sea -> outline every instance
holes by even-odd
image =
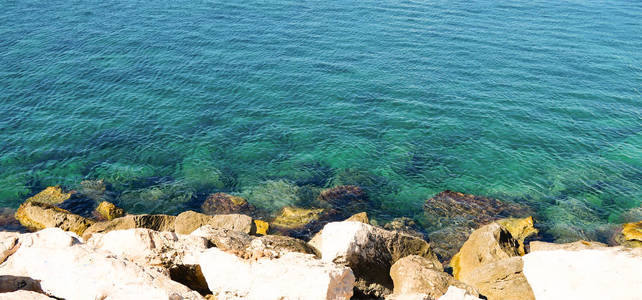
[[[372,201],[371,217],[381,222],[405,215],[422,223],[424,202],[442,190],[451,190],[531,206],[537,213],[536,219],[553,240],[563,241],[577,238],[604,240],[618,224],[642,219],[642,4],[639,0],[391,1],[312,0],[179,1],[89,0],[16,1],[0,1],[0,208],[14,210],[27,198],[50,186],[59,185],[67,190],[78,189],[84,180],[104,180],[113,196],[113,201],[130,213],[176,213],[197,208],[210,193],[221,192],[242,196],[258,208],[275,214],[283,206],[308,206],[322,189],[342,185],[360,185]]]

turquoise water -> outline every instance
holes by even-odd
[[[112,185],[118,203],[129,211],[174,213],[196,206],[209,192],[224,191],[242,195],[261,208],[275,210],[284,205],[305,205],[323,187],[345,184],[362,184],[376,204],[373,214],[383,219],[403,215],[419,218],[424,200],[445,189],[500,198],[533,206],[550,228],[571,227],[591,238],[605,226],[623,221],[623,212],[642,205],[642,2],[634,1],[351,1],[0,1],[0,207],[14,207],[46,186],[59,184],[74,189],[83,179],[104,179]]]

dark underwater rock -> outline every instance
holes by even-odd
[[[243,198],[224,193],[215,193],[208,196],[201,206],[202,212],[208,215],[225,214],[237,213],[242,214],[247,214],[251,215],[256,209]]]

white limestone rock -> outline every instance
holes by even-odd
[[[201,269],[210,289],[218,299],[258,299],[262,300],[281,299],[348,299],[352,296],[354,279],[352,271],[348,268],[325,262],[315,259],[313,255],[300,253],[286,253],[278,258],[262,258],[246,260],[216,248],[210,248],[200,255],[199,262]]]
[[[208,242],[205,238],[193,235],[180,235],[173,232],[161,232],[143,228],[111,231],[107,233],[96,233],[87,241],[87,245],[94,248],[107,251],[119,257],[125,258],[143,265],[152,266],[160,266],[168,268],[174,265],[178,265],[182,264],[186,257],[191,261],[190,257],[207,249]]]
[[[439,298],[437,299],[440,300],[482,300],[479,298],[475,295],[471,294],[465,289],[453,286],[450,286],[445,294]]]
[[[49,228],[34,233],[24,234],[19,237],[20,246],[0,267],[0,274],[14,276],[22,276],[29,277],[40,282],[41,289],[49,295],[70,300],[81,299],[161,299],[166,300],[171,297],[181,299],[204,299],[201,295],[176,282],[172,281],[167,275],[158,271],[115,256],[108,252],[95,249],[82,243],[80,238],[75,234],[63,231],[57,228]]]
[[[11,292],[7,293],[0,293],[0,300],[50,300],[54,300],[54,298],[49,297],[43,294],[31,291],[20,290],[20,291]]]
[[[523,257],[523,271],[532,289],[537,300],[558,299],[613,299],[626,300],[641,299],[642,291],[642,249],[628,249],[620,247],[604,247],[600,248],[573,250],[574,249],[546,250],[531,252]]]

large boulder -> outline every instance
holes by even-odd
[[[61,203],[67,200],[71,197],[74,192],[64,192],[60,186],[50,186],[45,189],[37,194],[27,199],[25,202],[36,202],[54,205]]]
[[[16,212],[15,217],[21,224],[30,230],[35,231],[46,228],[58,227],[66,231],[71,231],[77,234],[82,235],[85,230],[91,226],[94,222],[91,220],[54,206],[50,204],[42,203],[33,201],[29,201],[22,204]]]
[[[94,223],[82,234],[83,239],[87,240],[95,233],[104,233],[116,230],[121,230],[137,228],[145,228],[160,231],[174,231],[174,222],[177,217],[159,214],[157,215],[128,215],[108,221]]]
[[[208,196],[201,206],[202,212],[209,215],[226,214],[247,214],[251,215],[255,210],[255,208],[243,198],[238,196],[234,196],[229,194],[223,193],[215,193]]]
[[[178,234],[188,234],[197,229],[205,225],[209,225],[215,228],[222,228],[247,233],[255,233],[256,229],[251,217],[239,214],[231,214],[210,216],[192,211],[187,211],[177,215],[175,222],[175,229]]]
[[[460,280],[479,267],[497,261],[515,256],[519,256],[519,242],[513,238],[509,231],[496,223],[491,223],[480,228],[474,231],[458,252],[452,259],[450,264],[453,269],[453,274],[455,278]]]
[[[318,260],[312,255],[297,253],[287,253],[277,258],[264,257],[247,260],[231,253],[227,253],[217,248],[210,248],[200,255],[199,262],[210,289],[218,299],[235,299],[239,298],[268,300],[277,299],[351,299],[354,276],[349,268]]]
[[[428,295],[430,299],[437,299],[446,293],[450,286],[457,286],[467,290],[469,294],[477,296],[478,294],[474,289],[454,279],[450,274],[443,272],[441,264],[437,261],[414,255],[410,255],[400,259],[390,268],[390,275],[394,283],[394,295],[415,294],[423,294]]]
[[[476,296],[476,292],[471,294],[468,290],[460,288],[454,286],[450,286],[445,294],[438,298],[434,298],[427,294],[418,293],[406,294],[393,294],[386,297],[385,300],[441,300],[482,300]]]
[[[295,238],[284,236],[269,235],[265,236],[254,238],[245,250],[246,252],[255,253],[258,251],[269,252],[268,256],[278,257],[290,252],[294,252],[317,255],[316,250],[303,241]]]
[[[484,264],[471,271],[460,275],[459,280],[474,287],[489,300],[535,300],[532,290],[522,271],[523,267],[522,257],[516,256]]]
[[[430,259],[441,266],[427,241],[395,231],[389,231],[359,222],[331,222],[322,229],[320,250],[323,261],[332,262],[350,267],[353,271],[357,279],[356,288],[357,296],[382,297],[392,292],[393,282],[389,274],[390,267],[399,259],[409,255],[416,255]]]
[[[178,235],[173,232],[160,232],[143,228],[125,230],[118,230],[105,233],[96,233],[87,241],[87,245],[95,249],[106,251],[115,255],[148,267],[159,267],[159,270],[174,280],[184,284],[190,288],[204,294],[210,293],[199,266],[194,264],[196,255],[208,248],[209,243],[207,239],[194,235]]]
[[[43,291],[51,296],[70,300],[79,299],[131,299],[134,294],[137,299],[204,299],[199,294],[183,285],[171,280],[169,276],[159,272],[155,269],[143,266],[122,258],[117,257],[110,253],[96,250],[82,243],[81,239],[75,234],[63,231],[57,228],[49,228],[34,233],[20,235],[20,248],[6,260],[0,267],[0,273],[6,275],[28,277],[38,281]]]
[[[511,217],[527,217],[533,215],[533,211],[527,206],[501,201],[496,199],[467,194],[446,190],[425,201],[423,207],[426,227],[430,233],[429,236],[435,250],[443,261],[449,261],[466,240],[468,236],[472,231],[496,220]]]
[[[589,249],[566,249],[533,251],[523,257],[524,266],[523,272],[533,290],[535,296],[538,300],[555,299],[609,299],[628,300],[639,299],[642,294],[642,277],[639,272],[642,268],[642,248],[604,247]]]

